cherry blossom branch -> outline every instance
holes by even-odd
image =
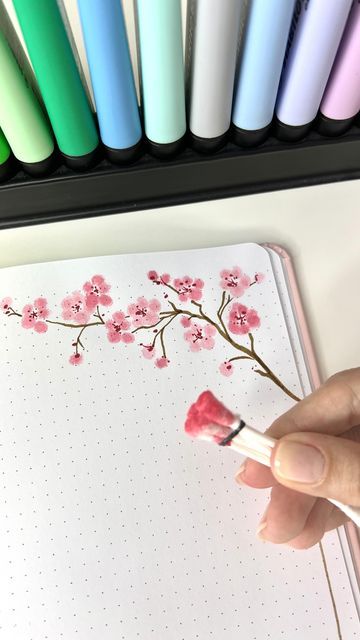
[[[287,395],[297,402],[301,399],[288,389],[266,364],[256,352],[254,348],[254,339],[251,333],[249,334],[250,340],[250,349],[236,342],[223,327],[218,324],[203,312],[202,305],[194,301],[190,302],[199,309],[199,314],[192,314],[191,312],[177,309],[175,305],[171,304],[174,310],[183,314],[189,316],[205,321],[214,327],[221,336],[235,349],[240,351],[251,360],[255,360],[263,370],[260,374],[260,370],[256,369],[255,372],[264,377],[268,378],[276,385]]]
[[[7,313],[8,317],[15,316],[22,317],[22,314],[21,314],[17,312],[11,307],[9,307],[9,311],[12,313]]]

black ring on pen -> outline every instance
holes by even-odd
[[[219,441],[219,446],[224,446],[231,442],[234,437],[246,426],[245,422],[241,419],[239,425],[237,428],[230,432],[230,434],[224,438],[220,443]]]

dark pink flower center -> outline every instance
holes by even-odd
[[[232,274],[229,274],[229,276],[226,276],[225,279],[229,288],[234,287],[236,287],[238,284],[238,277]]]
[[[204,337],[202,333],[202,329],[199,328],[198,327],[192,335],[193,337],[193,343],[197,342],[198,340],[202,340]]]
[[[82,308],[82,304],[81,302],[77,302],[72,305],[72,308],[75,313],[79,313],[80,312]]]
[[[137,307],[137,311],[135,313],[136,316],[140,316],[144,317],[146,316],[148,312],[147,308],[143,308]]]
[[[239,314],[240,313],[236,313],[236,321],[241,325],[245,325],[247,321],[247,316],[246,312],[242,312]]]

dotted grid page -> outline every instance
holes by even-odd
[[[89,640],[207,639],[218,638],[233,640],[239,633],[247,640],[272,638],[333,640],[339,637],[333,607],[318,547],[302,553],[257,542],[254,532],[267,502],[265,494],[240,489],[232,479],[242,459],[217,446],[191,440],[182,432],[187,409],[201,391],[209,387],[234,410],[240,410],[248,422],[262,429],[295,402],[288,394],[301,395],[301,388],[267,250],[253,244],[204,250],[85,259],[1,270],[0,284],[0,506],[0,638],[15,640]],[[247,354],[250,360],[229,360]],[[279,378],[286,392],[274,382]]]

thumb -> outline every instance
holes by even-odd
[[[271,467],[273,474],[279,483],[300,492],[315,496],[333,499],[354,506],[360,506],[360,444],[344,438],[325,435],[312,432],[301,432],[286,435],[278,441],[272,452]]]

